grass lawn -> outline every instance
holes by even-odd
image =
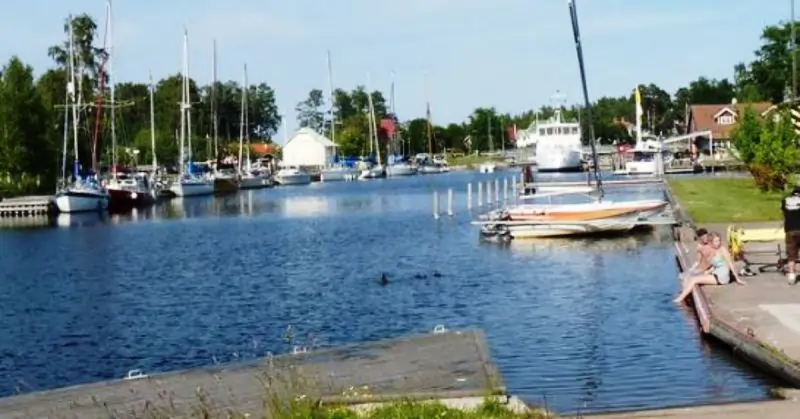
[[[675,198],[678,199],[695,223],[726,223],[772,221],[782,220],[781,206],[780,202],[783,197],[783,193],[769,192],[762,192],[756,188],[754,181],[750,178],[704,179],[672,179],[668,181]]]
[[[503,157],[495,157],[483,155],[477,156],[479,155],[469,154],[470,155],[459,156],[457,157],[449,155],[447,157],[447,161],[449,166],[463,166],[474,167],[478,166],[483,163],[490,161],[503,161]]]

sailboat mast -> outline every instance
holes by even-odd
[[[69,17],[69,54],[70,80],[68,89],[72,94],[70,103],[72,116],[73,130],[73,152],[74,158],[73,173],[76,180],[78,179],[79,173],[78,129],[78,110],[81,85],[76,86],[76,66],[74,42],[74,31],[72,21],[72,14]]]
[[[335,129],[335,108],[333,90],[332,67],[332,62],[330,50],[327,50],[327,70],[328,84],[330,107],[329,111],[330,113],[330,130],[331,140],[336,146]]]
[[[117,145],[116,120],[116,96],[115,79],[113,73],[114,42],[112,21],[113,17],[112,14],[111,1],[109,0],[107,6],[108,43],[107,47],[108,65],[108,73],[107,75],[110,86],[110,104],[111,125],[112,151],[113,179],[117,179],[118,162]]]
[[[393,127],[396,120],[395,107],[395,72],[391,70],[390,96],[389,100],[390,108],[390,114],[392,121]],[[396,138],[397,138],[396,127],[394,127],[390,140],[387,144],[387,159],[388,159],[390,147],[389,144],[391,144],[392,154],[396,153],[397,149]]]
[[[426,126],[426,130],[428,142],[428,151],[432,159],[433,150],[431,118],[431,113],[429,97],[428,84],[428,76],[427,71],[424,75],[423,86],[425,100],[426,106],[426,118],[427,122]]]
[[[592,151],[594,163],[594,175],[596,184],[602,199],[603,193],[602,181],[599,172],[599,160],[596,146],[595,133],[593,125],[592,106],[589,96],[581,41],[578,18],[575,0],[568,0],[568,5],[570,13],[576,51],[578,59],[583,93],[587,116],[587,123],[589,131],[589,139]]]
[[[249,118],[249,84],[247,73],[247,64],[244,64],[244,84],[243,88],[244,106],[244,119],[246,151],[245,156],[247,163],[246,169],[250,170],[251,152],[250,131]]]
[[[241,92],[241,102],[240,121],[239,144],[238,166],[238,170],[241,174],[242,170],[243,150],[244,143],[245,123],[245,98],[246,92],[245,88],[246,84],[246,64],[244,68],[243,82],[243,86]]]
[[[152,156],[153,176],[157,171],[156,141],[155,132],[154,102],[154,93],[155,87],[153,82],[152,71],[149,75],[149,103],[150,107],[149,111],[150,115],[150,125],[151,147]]]
[[[218,133],[217,90],[217,44],[216,40],[213,40],[212,55],[212,77],[211,100],[211,115],[213,135],[214,159],[218,161],[219,155]]]
[[[182,177],[185,173],[185,156],[186,128],[186,104],[187,100],[186,96],[187,70],[188,38],[188,32],[185,28],[184,33],[182,61],[182,81],[181,92],[180,115],[180,130],[179,165],[179,172]]]
[[[375,127],[374,124],[372,110],[373,108],[371,90],[371,75],[369,72],[367,75],[367,82],[366,91],[368,102],[368,106],[367,119],[368,117],[369,146],[370,154],[375,153],[374,146],[374,136],[373,132]],[[379,157],[379,152],[377,153]]]
[[[186,43],[186,60],[185,85],[184,85],[186,101],[185,105],[186,119],[186,135],[188,158],[190,164],[193,160],[192,133],[191,109],[192,105],[190,91],[190,77],[189,70],[190,66],[188,49],[189,49],[188,33],[187,32]]]

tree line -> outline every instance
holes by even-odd
[[[79,157],[85,167],[110,165],[110,112],[115,112],[118,154],[122,164],[150,162],[152,154],[150,140],[151,130],[155,132],[159,162],[174,163],[177,159],[181,76],[177,74],[149,83],[116,80],[107,70],[108,51],[97,45],[98,26],[91,16],[84,14],[72,17],[73,38],[85,106],[81,110]],[[69,22],[64,25],[65,39],[46,51],[55,65],[36,78],[33,67],[12,56],[0,72],[0,194],[52,189],[60,170],[65,124],[64,116],[68,75]],[[330,135],[331,118],[335,122],[336,140],[342,154],[363,156],[370,147],[367,140],[370,98],[378,121],[388,119],[397,122],[399,143],[397,150],[407,154],[448,150],[468,152],[497,150],[513,147],[513,128],[526,129],[536,118],[545,119],[553,115],[553,108],[547,106],[517,114],[500,113],[493,107],[479,107],[462,123],[440,124],[424,116],[410,118],[393,114],[391,98],[379,91],[368,92],[363,85],[350,90],[333,90],[332,111],[322,90],[314,89],[297,107],[298,123]],[[765,27],[762,34],[762,43],[751,62],[734,65],[734,80],[699,78],[671,94],[652,82],[640,85],[645,115],[644,126],[657,133],[682,132],[688,104],[709,104],[766,100],[776,102],[792,96],[790,32],[788,22]],[[227,145],[238,143],[242,92],[247,89],[249,125],[244,130],[251,141],[270,142],[281,124],[282,118],[276,104],[275,91],[264,82],[245,86],[236,81],[221,81],[204,87],[191,80],[190,86],[193,120],[193,154],[196,160],[216,158]],[[600,97],[593,104],[595,134],[603,142],[631,139],[625,123],[634,121],[633,85],[631,91],[616,97]],[[564,117],[588,123],[580,107],[572,106],[564,110]],[[151,86],[154,90],[155,125],[151,128],[149,97]],[[379,139],[384,146],[389,139],[385,129],[378,128]],[[212,106],[216,111],[218,125],[215,131],[212,117]],[[111,85],[116,99],[111,103]]]
[[[651,132],[665,135],[686,133],[685,123],[690,104],[730,104],[734,98],[741,103],[767,101],[778,103],[793,97],[790,42],[791,32],[788,22],[765,27],[761,34],[762,45],[754,53],[754,59],[748,63],[738,63],[733,67],[734,79],[712,79],[700,77],[671,94],[654,83],[643,83],[639,85],[644,113],[643,126]],[[515,114],[497,112],[495,107],[479,107],[462,123],[439,124],[424,117],[407,119],[400,126],[400,139],[407,154],[429,151],[428,127],[431,123],[433,151],[452,150],[463,152],[487,151],[513,147],[513,128],[526,129],[537,119],[544,120],[553,116],[553,106],[543,106],[538,109]],[[334,90],[331,102],[320,89],[312,89],[307,99],[297,104],[298,124],[329,134],[331,118],[335,121],[336,141],[343,154],[358,155],[370,148],[367,141],[368,125],[368,94],[364,86],[358,86],[350,92],[340,89]],[[593,124],[596,137],[601,143],[620,142],[632,142],[632,134],[628,128],[635,120],[634,85],[631,90],[620,96],[599,98],[593,102]],[[371,94],[378,120],[387,118],[396,120],[382,92],[374,90]],[[582,121],[584,135],[588,136],[588,119],[580,106],[571,106],[563,111],[564,118]],[[384,134],[379,136],[382,141],[388,141],[388,136]]]

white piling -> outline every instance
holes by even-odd
[[[454,215],[453,206],[453,189],[449,187],[448,191],[447,202],[447,214],[452,217]]]
[[[482,207],[483,205],[483,186],[482,182],[478,182],[477,185],[477,203],[478,207]]]
[[[468,183],[467,188],[467,209],[470,210],[472,209],[472,184],[470,183]]]
[[[508,201],[508,178],[504,178],[503,181],[503,201],[506,202]]]
[[[440,215],[439,214],[439,196],[438,191],[434,191],[433,194],[433,213],[434,219],[439,219]]]
[[[512,176],[512,198],[515,203],[518,197],[517,186],[517,184],[514,178]]]
[[[498,203],[500,202],[500,188],[499,179],[495,179],[494,182],[494,194],[495,202]]]
[[[486,181],[486,194],[487,200],[486,198],[487,205],[491,206],[493,202],[492,198],[492,194],[491,181]]]

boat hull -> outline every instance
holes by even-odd
[[[211,182],[182,182],[173,184],[170,188],[170,190],[176,197],[203,196],[214,194],[214,184]]]
[[[668,205],[668,201],[659,201],[639,201],[592,204],[538,205],[522,205],[516,208],[507,209],[507,213],[512,221],[541,221],[545,222],[562,221],[588,221],[613,218],[638,213],[645,213],[649,214],[661,211]]]
[[[536,164],[538,172],[578,172],[583,170],[582,154],[580,150],[570,149],[565,150],[555,149],[557,150],[545,149],[541,153],[537,149],[536,160]]]
[[[358,177],[358,172],[356,169],[344,168],[340,169],[327,169],[321,171],[320,180],[324,182],[354,180]]]
[[[387,171],[381,166],[377,166],[372,168],[364,170],[359,174],[359,179],[372,179],[383,178],[387,176]]]
[[[275,180],[278,184],[286,186],[287,185],[305,185],[311,183],[311,175],[304,173],[297,173],[295,174],[280,175],[276,176]]]
[[[496,236],[500,238],[514,239],[518,240],[523,239],[528,239],[562,237],[587,235],[608,234],[629,232],[637,226],[637,222],[632,220],[631,221],[630,217],[617,221],[610,220],[606,222],[595,224],[540,224],[522,225],[502,226],[504,227],[493,226],[482,229],[482,235],[486,237],[491,237]]]
[[[98,212],[107,210],[109,205],[110,198],[107,194],[100,193],[67,191],[60,193],[56,196],[55,202],[59,212],[64,213]]]
[[[155,195],[152,191],[140,190],[133,190],[110,188],[108,190],[110,200],[109,205],[109,209],[113,211],[123,211],[135,208],[143,208],[153,204],[155,201]]]
[[[239,189],[254,189],[265,188],[270,186],[270,179],[265,176],[245,176],[240,179]]]
[[[236,193],[239,189],[239,184],[236,178],[232,177],[219,177],[214,179],[213,183],[213,187],[214,193],[220,194],[229,193]]]
[[[416,175],[418,173],[412,166],[403,164],[399,164],[397,165],[390,165],[386,168],[386,172],[387,176],[391,177],[395,177]]]

